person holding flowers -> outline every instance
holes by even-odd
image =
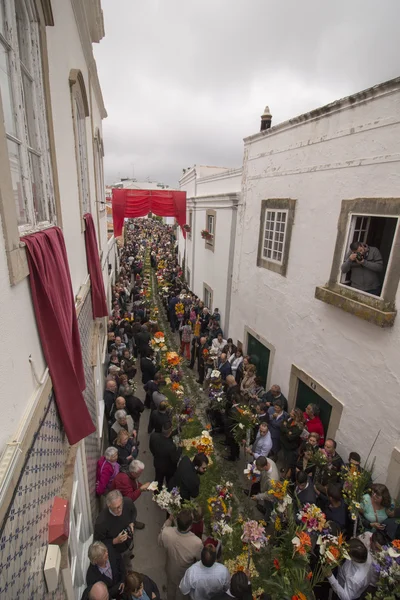
[[[283,451],[283,459],[284,465],[283,469],[287,477],[289,476],[296,463],[296,453],[301,437],[302,432],[304,428],[304,419],[302,411],[298,408],[294,408],[291,412],[289,418],[281,422],[280,428],[281,436],[280,440]]]
[[[333,590],[337,595],[340,600],[357,600],[369,586],[372,578],[372,560],[364,544],[357,538],[350,539],[348,552],[350,558],[346,560],[339,568],[337,577],[334,576],[329,568],[326,568],[326,574],[329,582]]]

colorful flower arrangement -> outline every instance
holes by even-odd
[[[254,562],[252,558],[248,561],[248,552],[244,552],[233,559],[226,560],[224,563],[228,570],[231,575],[232,575],[238,571],[246,571],[248,574],[251,580],[253,580],[259,577],[259,574],[255,566]]]
[[[257,469],[255,461],[252,464],[250,463],[247,464],[247,468],[244,469],[244,474],[246,475],[247,479],[253,482],[253,483],[257,481],[259,479],[261,472]]]
[[[394,540],[391,545],[386,545],[382,547],[381,551],[374,555],[373,566],[379,577],[377,584],[377,591],[373,597],[378,600],[394,600],[398,595],[400,588],[400,540]]]
[[[320,532],[324,529],[326,522],[326,518],[324,513],[314,504],[306,503],[297,514],[297,517],[305,527],[306,531],[309,532],[317,531]]]
[[[236,411],[233,416],[234,420],[236,421],[236,425],[232,428],[232,432],[236,442],[241,443],[244,438],[255,426],[258,422],[257,415],[252,412],[246,405],[239,405],[236,409]]]
[[[271,479],[270,484],[270,488],[267,493],[272,496],[277,502],[276,510],[280,504],[279,512],[284,512],[288,504],[292,504],[292,499],[288,493],[288,489],[290,485],[290,480],[285,480],[282,482]]]
[[[183,227],[184,231],[188,232],[189,233],[191,232],[191,228],[189,224],[185,224]]]
[[[214,450],[213,440],[208,430],[203,430],[201,435],[196,437],[182,440],[183,447],[187,450],[194,450],[198,453],[204,453],[209,457],[213,454]]]
[[[155,501],[160,508],[167,511],[171,514],[176,514],[180,511],[181,507],[181,503],[182,499],[180,495],[178,487],[173,488],[170,492],[167,490],[166,486],[163,486],[161,491],[157,495],[153,495],[153,501]]]
[[[242,541],[250,546],[254,547],[258,551],[264,547],[268,544],[268,538],[265,534],[265,527],[261,525],[258,521],[252,520],[246,520],[243,525],[243,533],[241,537]]]
[[[177,352],[167,352],[166,357],[167,362],[169,366],[176,366],[180,364],[181,360]]]
[[[183,319],[185,310],[182,302],[178,302],[175,307],[175,312],[178,319],[181,320]]]
[[[350,559],[348,552],[348,546],[345,542],[343,535],[335,536],[328,533],[322,533],[317,540],[317,544],[320,549],[320,560],[321,564],[326,565],[332,568],[339,565],[344,559]]]
[[[341,478],[344,480],[342,494],[344,499],[349,508],[352,520],[357,521],[363,495],[367,492],[372,480],[372,474],[373,464],[371,470],[365,469],[360,470],[352,466],[343,467],[341,473]]]
[[[311,541],[309,534],[303,531],[298,531],[295,536],[292,540],[293,548],[293,557],[297,553],[303,556],[307,554],[311,549],[312,546]]]

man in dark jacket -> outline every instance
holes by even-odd
[[[150,434],[154,431],[157,433],[161,433],[164,424],[171,421],[171,417],[170,413],[167,409],[168,405],[166,401],[163,401],[159,404],[158,409],[152,411],[149,419],[148,428],[148,433]]]
[[[158,483],[158,489],[161,490],[165,479],[167,486],[176,471],[178,462],[182,451],[182,448],[177,448],[172,439],[172,423],[169,421],[163,424],[161,433],[153,432],[150,437],[149,446],[151,452],[154,458],[155,478]]]
[[[220,358],[217,369],[220,371],[222,380],[225,381],[227,377],[227,376],[232,374],[232,371],[231,366],[227,359],[227,355],[223,352],[220,357]]]
[[[171,490],[174,486],[179,488],[182,499],[190,501],[191,498],[195,498],[199,495],[200,487],[200,476],[206,472],[209,460],[207,456],[203,453],[199,453],[192,459],[192,462],[188,456],[183,457],[179,464],[175,474],[169,482],[168,489]]]
[[[265,402],[268,407],[272,406],[278,400],[279,400],[284,411],[288,412],[288,404],[287,400],[281,392],[280,385],[274,384],[268,392],[266,392],[265,396],[261,398],[263,402]]]
[[[156,365],[153,362],[154,350],[148,349],[146,354],[142,354],[142,356],[140,364],[142,373],[142,383],[145,384],[149,381],[154,379],[157,369]]]
[[[199,378],[196,382],[202,385],[204,380],[205,372],[205,364],[203,351],[208,348],[207,347],[207,341],[205,336],[204,336],[200,338],[200,342],[198,347],[197,348],[197,352],[198,368]]]
[[[154,380],[150,380],[144,385],[144,389],[146,393],[145,402],[145,408],[152,408],[152,396],[155,391],[159,392],[159,387],[163,380],[163,375],[159,372],[157,372],[154,377]]]
[[[341,268],[342,273],[350,273],[350,277],[351,287],[361,290],[374,295],[379,296],[381,292],[382,285],[380,273],[382,273],[384,268],[382,256],[379,249],[357,241],[352,243]]]
[[[295,495],[302,506],[307,503],[315,504],[316,500],[316,494],[313,483],[312,479],[303,471],[299,471],[296,475],[296,480]]]
[[[239,459],[240,453],[240,447],[235,439],[233,430],[238,422],[237,418],[239,415],[237,408],[239,405],[240,395],[232,396],[233,404],[231,405],[227,404],[226,409],[225,429],[226,439],[225,443],[229,448],[230,452],[229,456],[223,458],[226,460],[234,462]]]
[[[151,339],[151,334],[150,334],[146,325],[143,325],[139,334],[137,334],[136,339],[138,347],[139,353],[140,351],[141,356],[145,355],[149,347],[149,343]]]
[[[105,405],[105,411],[107,419],[110,419],[110,412],[117,396],[117,384],[114,379],[110,379],[106,381],[106,387],[104,393],[103,398]]]
[[[96,520],[94,531],[94,540],[98,540],[103,542],[112,544],[115,551],[128,559],[127,555],[133,546],[133,538],[134,524],[136,520],[137,511],[135,506],[130,498],[124,498],[119,490],[112,490],[106,497],[106,506],[99,514]]]

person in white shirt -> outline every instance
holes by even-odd
[[[266,520],[268,521],[274,505],[274,498],[268,493],[271,485],[271,481],[279,481],[280,477],[278,469],[274,461],[267,459],[264,455],[257,458],[255,463],[256,467],[260,472],[260,479],[259,484],[253,484],[250,493],[251,499],[257,502],[257,504],[264,514]],[[255,493],[259,489],[259,493]]]
[[[249,447],[246,448],[247,453],[254,457],[256,460],[259,456],[263,456],[267,457],[270,452],[272,448],[272,440],[270,432],[269,432],[267,423],[261,423],[255,440],[251,448]]]
[[[192,565],[186,572],[180,583],[179,588],[183,595],[190,595],[191,600],[209,600],[215,595],[221,592],[229,590],[230,576],[228,569],[223,565],[216,561],[216,548],[212,545],[206,545],[201,552],[201,560]]]
[[[380,552],[382,548],[387,542],[385,535],[380,531],[371,532],[366,530],[364,533],[358,536],[358,539],[362,541],[366,547],[368,551],[371,556],[372,561],[374,561],[374,555],[379,552]],[[372,572],[370,585],[376,587],[377,582],[379,578],[378,572],[374,569],[372,569]]]
[[[340,600],[355,600],[359,598],[368,587],[372,579],[372,558],[366,547],[361,540],[354,538],[349,541],[349,550],[350,560],[347,559],[339,568],[337,578],[330,571],[326,573],[329,582],[333,590],[337,595]]]
[[[214,348],[218,350],[218,356],[222,355],[223,350],[227,344],[227,341],[223,339],[223,337],[221,333],[216,338],[212,340],[212,348]]]
[[[232,375],[236,378],[237,369],[243,361],[243,355],[242,350],[238,349],[237,349],[235,353],[230,356],[229,361],[231,365],[232,373]]]

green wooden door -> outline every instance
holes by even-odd
[[[307,406],[312,403],[318,405],[320,409],[320,417],[324,427],[325,435],[327,434],[332,408],[328,403],[313,390],[300,379],[298,383],[298,388],[296,400],[296,406],[300,408],[304,411]]]
[[[270,355],[270,350],[253,336],[251,334],[247,334],[247,353],[250,357],[251,363],[255,365],[257,369],[257,376],[261,378],[263,387],[265,386],[267,381],[268,372]]]

